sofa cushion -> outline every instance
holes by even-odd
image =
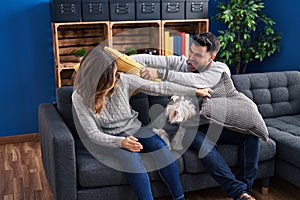
[[[98,187],[109,186],[122,185],[129,184],[125,173],[122,172],[107,166],[98,160],[91,154],[85,148],[80,140],[76,140],[76,161],[78,180],[79,185],[83,187]],[[149,172],[149,177],[151,181],[162,181],[157,171],[153,172]],[[183,159],[180,157],[177,161],[179,172],[183,174]],[[118,162],[117,160],[112,160],[112,162]],[[116,163],[116,165],[120,166],[120,164]],[[172,152],[175,153],[177,152]],[[178,157],[180,156],[175,156]]]
[[[300,114],[296,114],[298,115],[287,116],[283,116],[275,118],[267,118],[265,119],[270,135],[270,137],[276,141],[277,145],[277,157],[297,167],[300,167]]]
[[[138,93],[134,95],[133,95],[130,100],[130,103],[133,109],[139,113],[138,118],[142,123],[143,126],[145,126],[149,124],[150,123],[149,110],[149,106],[148,95],[147,95],[143,93]]]
[[[183,155],[185,172],[188,173],[202,173],[206,171],[200,159],[199,159],[197,154],[192,150],[187,150]],[[236,145],[223,144],[217,146],[218,149],[223,156],[227,164],[231,167],[236,167],[238,164],[238,146]],[[259,162],[266,161],[273,159],[274,159],[276,152],[276,146],[275,142],[271,139],[269,139],[268,142],[262,142],[260,143],[260,147]]]
[[[223,73],[220,82],[213,88],[212,99],[204,98],[200,112],[201,116],[225,127],[245,134],[251,134],[259,137],[266,141],[267,141],[268,137],[268,132],[264,121],[262,117],[257,108],[256,104],[242,93],[238,92],[234,86],[231,79],[227,73]]]
[[[258,73],[237,75],[233,75],[232,78],[236,87],[238,91],[242,92],[256,103],[260,112],[264,118],[276,117],[281,116],[288,115],[292,115],[300,113],[300,72],[296,71],[287,71],[285,72],[280,72]]]

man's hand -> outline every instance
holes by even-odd
[[[140,74],[142,78],[150,80],[153,80],[158,78],[157,68],[151,68],[147,67],[147,68],[142,69]]]
[[[214,91],[212,89],[208,88],[201,88],[196,90],[196,95],[198,96],[211,98],[211,93]]]
[[[129,150],[133,152],[140,152],[143,147],[139,141],[138,143],[138,139],[132,136],[129,136],[122,140],[122,148],[128,149]]]

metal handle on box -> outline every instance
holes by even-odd
[[[129,11],[129,6],[130,5],[126,4],[122,3],[124,4],[120,3],[121,4],[117,3],[116,6],[115,12],[116,11],[115,13],[118,14],[127,14],[129,13],[128,9]]]
[[[76,10],[75,7],[75,5],[74,4],[70,4],[64,3],[65,4],[60,4],[60,14],[63,15],[74,15]]]
[[[101,14],[103,11],[103,4],[101,3],[89,3],[89,14]]]
[[[180,12],[179,11],[180,8],[179,3],[167,3],[167,12],[172,13]]]
[[[192,3],[191,6],[191,12],[203,12],[203,3],[202,2],[200,3]]]
[[[142,13],[153,13],[155,9],[155,4],[153,3],[142,3]]]

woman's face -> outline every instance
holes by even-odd
[[[116,77],[117,75],[117,66],[115,63],[114,66],[112,70],[113,75],[112,73],[112,80],[113,78],[112,82],[113,84],[107,89],[109,90],[113,89],[115,87],[117,79]]]

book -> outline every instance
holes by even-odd
[[[169,55],[169,38],[170,34],[169,31],[164,31],[164,55]]]
[[[185,33],[185,55],[183,55],[187,58],[188,58],[190,47],[190,38],[191,38],[189,33]]]
[[[174,50],[173,54],[178,56],[182,56],[182,38],[181,34],[177,35],[174,35]]]
[[[168,51],[168,55],[173,55],[174,51],[174,36],[170,35],[169,35],[169,42]]]
[[[186,44],[185,39],[186,41],[185,37],[186,33],[184,32],[179,33],[181,34],[181,47],[182,51],[181,49],[182,55],[183,56],[187,57],[186,56],[186,46],[185,48]]]

